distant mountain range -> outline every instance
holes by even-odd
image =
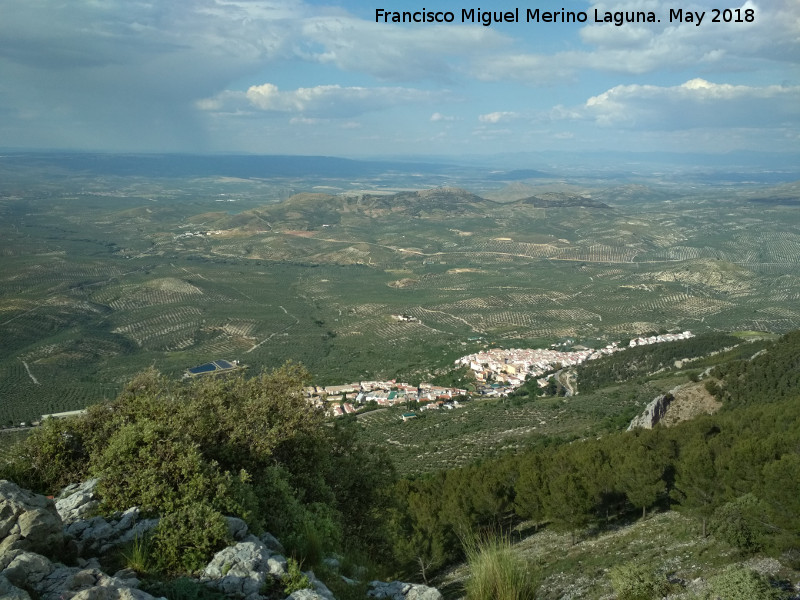
[[[740,153],[720,155],[664,153],[615,153],[601,152],[569,153],[537,152],[487,156],[454,156],[384,157],[373,159],[355,159],[325,156],[259,155],[239,154],[122,154],[85,152],[1,150],[0,167],[18,166],[63,169],[68,172],[102,175],[164,177],[203,177],[220,176],[245,178],[300,177],[345,178],[409,175],[438,176],[446,180],[456,179],[507,182],[570,176],[628,180],[657,175],[663,170],[670,173],[680,172],[684,181],[701,183],[738,182],[780,183],[800,179],[800,154]]]

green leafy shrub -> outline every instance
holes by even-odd
[[[658,573],[649,566],[628,563],[622,565],[618,565],[610,569],[609,575],[618,600],[651,600],[655,598],[660,598],[669,593],[671,587],[664,574]]]
[[[762,524],[763,518],[767,508],[754,494],[747,494],[719,507],[713,514],[711,525],[712,532],[723,540],[745,552],[752,553],[759,551],[762,547],[766,533]]]
[[[84,443],[85,431],[78,419],[48,419],[40,427],[33,429],[27,439],[14,447],[6,464],[2,466],[1,478],[13,480],[21,486],[39,493],[52,494],[69,484],[86,478],[88,467],[88,454]]]
[[[708,580],[710,590],[704,596],[705,600],[779,600],[785,596],[778,590],[773,588],[767,578],[751,570],[741,567],[730,567],[723,572],[713,577]]]
[[[305,564],[314,567],[318,566],[326,554],[338,547],[341,542],[341,531],[336,513],[331,507],[315,502],[304,511],[302,523],[296,529],[295,533],[287,538],[287,545],[289,552],[299,559]]]
[[[193,573],[206,565],[215,552],[227,546],[231,541],[226,521],[222,515],[207,503],[198,502],[162,517],[155,531],[153,540],[156,555],[160,566],[164,571],[172,573]]]
[[[302,573],[300,563],[296,560],[290,557],[287,561],[288,566],[287,571],[282,580],[284,587],[284,594],[289,595],[296,591],[307,589],[312,587],[309,579],[306,575]]]
[[[221,530],[194,531],[190,523],[214,514],[241,517],[256,534],[266,529],[295,548],[298,555],[312,565],[341,544],[347,516],[369,515],[360,526],[348,526],[347,537],[368,547],[386,542],[374,524],[388,500],[378,487],[392,485],[395,475],[380,453],[370,452],[336,428],[326,427],[324,413],[308,403],[302,392],[308,374],[297,365],[290,365],[247,379],[243,375],[200,378],[187,383],[168,378],[151,369],[135,377],[113,401],[90,408],[86,416],[48,423],[29,436],[0,475],[41,493],[54,493],[67,484],[99,476],[100,511],[109,513],[137,506],[148,515],[159,515],[189,535],[186,546],[164,525],[153,540],[163,565],[173,571],[190,571],[224,536]]]

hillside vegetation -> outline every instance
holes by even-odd
[[[1,475],[40,491],[51,492],[69,482],[100,476],[101,511],[108,512],[138,505],[147,513],[164,516],[153,538],[164,571],[188,573],[226,542],[222,515],[240,516],[255,530],[276,532],[296,556],[312,562],[329,552],[359,550],[391,573],[427,578],[460,562],[466,554],[474,566],[491,554],[510,568],[531,570],[536,580],[526,579],[525,587],[540,585],[540,597],[556,597],[573,570],[580,574],[585,597],[599,597],[612,586],[620,597],[654,597],[668,589],[679,593],[690,580],[702,575],[714,591],[727,585],[752,586],[754,599],[773,597],[769,583],[744,568],[727,572],[723,566],[754,556],[773,557],[784,575],[800,568],[800,390],[796,376],[800,333],[795,331],[748,358],[726,357],[705,381],[724,402],[720,412],[675,425],[575,439],[541,438],[538,444],[493,456],[460,468],[397,480],[386,453],[359,442],[355,422],[344,420],[329,425],[300,395],[306,373],[291,365],[249,380],[242,375],[180,383],[148,370],[129,383],[115,401],[94,407],[82,418],[48,422],[21,445]],[[523,548],[561,544],[575,562],[532,558]],[[587,548],[614,547],[622,538],[643,548],[637,553],[622,552],[621,563],[605,554],[595,559]],[[687,556],[654,551],[647,537],[658,531],[666,548],[692,548]],[[625,596],[633,581],[645,581],[646,595]],[[483,541],[501,532],[517,545]],[[465,580],[456,578],[450,593],[458,595]],[[627,523],[637,523],[626,533],[614,533]],[[523,556],[522,568],[508,550]],[[654,512],[673,516],[653,519]]]
[[[132,380],[114,401],[91,407],[86,415],[65,420],[48,420],[17,448],[10,462],[2,470],[2,476],[40,493],[53,494],[69,483],[99,477],[100,510],[106,515],[137,505],[145,515],[163,516],[154,540],[164,571],[193,573],[228,541],[223,516],[239,516],[255,532],[267,531],[280,537],[294,554],[313,563],[324,553],[351,547],[379,558],[388,554],[381,513],[386,507],[385,487],[393,481],[393,471],[380,450],[366,450],[344,428],[325,426],[322,413],[308,405],[301,391],[308,375],[299,367],[289,365],[257,377],[206,378],[186,384],[165,378],[151,369]]]
[[[463,532],[508,530],[522,519],[532,528],[567,532],[574,543],[590,532],[616,528],[639,514],[641,519],[653,511],[679,511],[696,524],[695,534],[700,541],[710,534],[720,543],[727,544],[729,558],[719,557],[715,567],[755,554],[779,557],[787,569],[800,569],[800,393],[796,378],[796,362],[800,352],[800,333],[789,334],[752,359],[729,360],[715,371],[720,380],[707,380],[725,402],[720,412],[671,427],[621,432],[570,443],[557,443],[490,459],[471,466],[398,482],[395,495],[402,504],[396,524],[406,542],[397,547],[409,570],[419,561],[442,566],[460,560]],[[688,580],[707,575],[703,568],[663,554],[631,561],[666,585],[667,578]],[[564,566],[542,559],[542,577],[552,577]],[[645,538],[635,542],[649,548]]]

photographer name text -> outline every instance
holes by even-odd
[[[503,23],[536,23],[540,24],[595,23],[613,24],[618,27],[628,24],[641,23],[659,23],[663,21],[670,23],[678,23],[699,26],[709,23],[734,24],[739,23],[753,23],[756,17],[755,9],[731,8],[715,8],[703,11],[696,11],[680,8],[669,9],[668,14],[658,15],[653,11],[603,11],[596,9],[592,11],[568,11],[564,10],[548,11],[538,9],[521,9],[517,7],[510,10],[482,10],[478,8],[464,8],[459,11],[440,11],[423,9],[416,11],[396,11],[380,8],[375,9],[375,23],[443,24],[450,23],[468,23],[486,26]]]

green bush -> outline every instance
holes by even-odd
[[[610,568],[609,576],[617,596],[618,600],[651,600],[655,598],[660,598],[669,593],[671,587],[665,576],[655,571],[650,566],[628,563]]]
[[[785,596],[778,590],[772,587],[767,578],[751,570],[741,567],[730,567],[723,572],[708,579],[709,589],[704,596],[705,600],[779,600]]]
[[[241,375],[200,378],[186,383],[167,378],[152,369],[135,377],[113,401],[93,407],[82,417],[46,423],[23,443],[0,475],[41,493],[54,493],[67,484],[94,476],[99,478],[100,511],[110,513],[138,506],[146,514],[163,516],[163,524],[153,541],[165,569],[182,572],[191,571],[225,536],[224,531],[192,526],[214,516],[229,515],[243,518],[254,533],[267,530],[285,541],[308,564],[318,564],[323,554],[341,546],[345,531],[349,539],[371,549],[387,542],[376,525],[390,499],[379,488],[393,484],[394,474],[383,454],[371,451],[336,427],[326,427],[324,413],[308,403],[302,392],[308,375],[300,366],[289,365],[249,379]],[[169,531],[166,522],[186,531],[188,541],[183,548],[179,536]]]
[[[467,600],[531,600],[535,598],[536,585],[527,564],[515,554],[510,540],[506,537],[493,537],[478,541],[468,541],[463,544],[470,572],[465,588]]]
[[[196,446],[187,440],[174,439],[166,423],[144,420],[123,426],[110,437],[108,445],[100,455],[93,459],[93,471],[100,479],[98,491],[102,499],[102,507],[107,511],[122,510],[137,504],[144,513],[173,512],[183,505],[202,499],[210,489],[214,475]]]
[[[766,533],[762,524],[763,517],[767,509],[766,505],[752,494],[747,494],[721,506],[714,512],[711,523],[711,529],[715,535],[732,545],[747,553],[754,553],[761,550]]]
[[[0,478],[12,480],[21,486],[39,493],[52,494],[69,484],[86,478],[88,466],[88,454],[83,443],[84,432],[77,425],[78,419],[48,419],[39,427],[32,430],[29,437],[15,446],[11,452],[7,463],[2,466]]]
[[[286,539],[288,549],[290,553],[310,567],[315,567],[319,565],[326,554],[332,551],[341,544],[341,530],[338,524],[338,518],[333,509],[323,504],[315,503],[305,509],[300,526],[296,528],[295,532]]]
[[[161,518],[155,531],[153,539],[156,557],[162,570],[171,573],[193,573],[206,565],[215,552],[227,546],[231,541],[226,521],[222,514],[206,503],[196,503]]]
[[[287,561],[288,566],[287,571],[282,580],[284,587],[284,594],[289,595],[296,591],[307,589],[312,587],[309,579],[301,570],[300,563],[296,560],[290,557]]]

